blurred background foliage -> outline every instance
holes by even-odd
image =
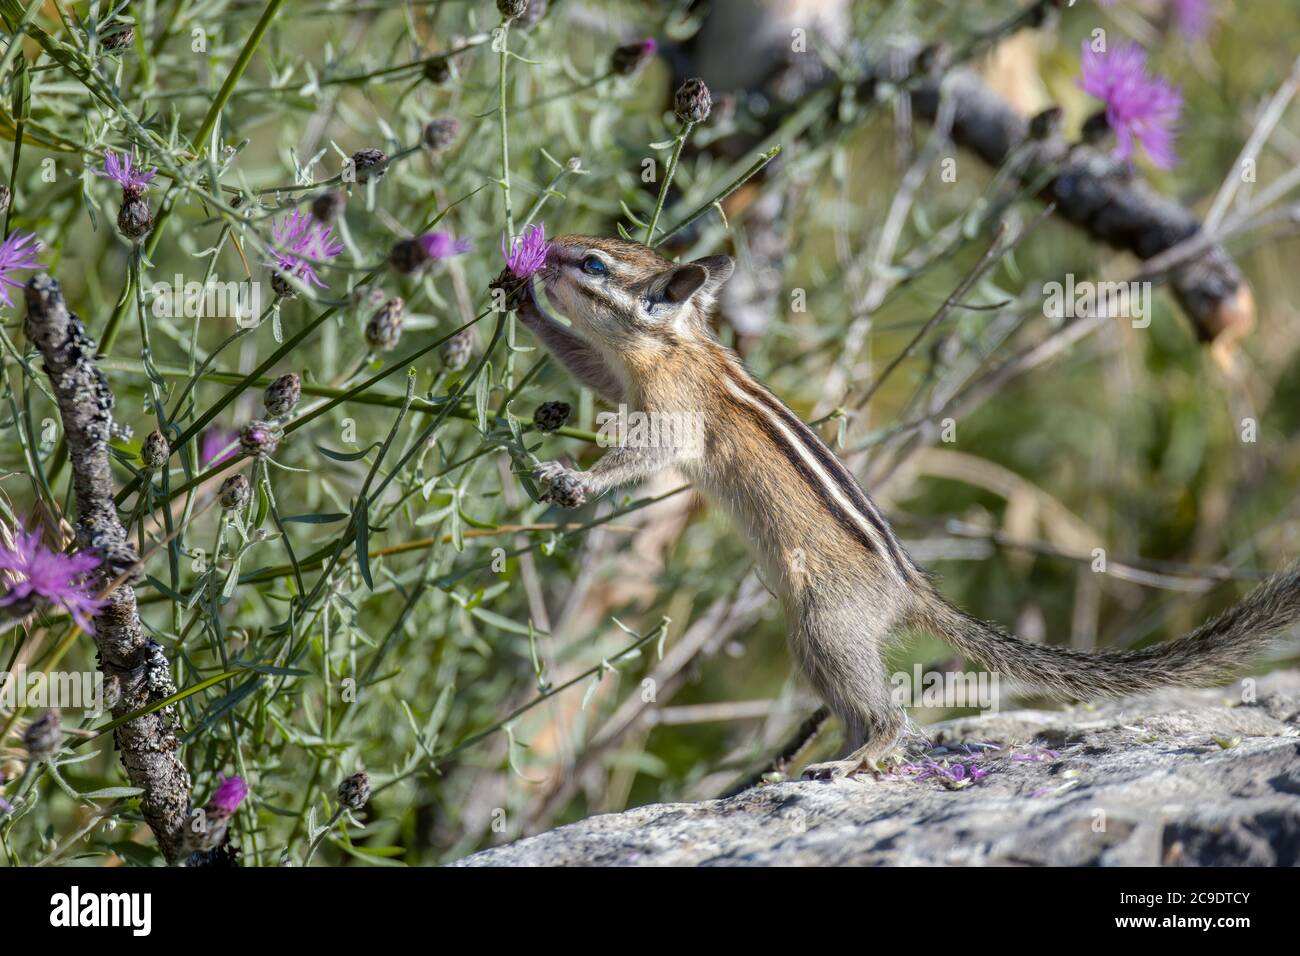
[[[569,514],[531,501],[502,446],[506,408],[526,424],[539,402],[561,398],[578,409],[568,435],[526,435],[539,457],[594,462],[594,404],[519,331],[496,345],[462,405],[370,508],[368,583],[350,550],[293,644],[282,631],[296,584],[270,518],[241,560],[241,581],[225,599],[185,606],[197,579],[194,549],[211,549],[222,518],[209,502],[222,476],[192,482],[193,506],[170,567],[157,522],[141,523],[151,580],[139,589],[146,622],[173,661],[183,689],[237,661],[258,667],[185,699],[179,710],[198,805],[222,774],[243,774],[253,791],[233,830],[245,865],[301,862],[311,822],[329,818],[338,780],[364,766],[377,790],[359,825],[333,830],[316,861],[432,864],[596,811],[716,794],[770,754],[814,705],[792,671],[778,609],[744,587],[751,564],[737,532],[689,491],[641,507],[682,484],[672,475]],[[1125,648],[1177,635],[1232,602],[1254,578],[1296,554],[1299,463],[1295,238],[1243,234],[1230,247],[1253,286],[1258,328],[1227,356],[1204,348],[1166,291],[1157,290],[1149,329],[1112,322],[959,417],[951,443],[927,432],[915,453],[897,457],[879,440],[886,429],[915,417],[932,376],[987,347],[992,325],[1021,310],[989,365],[1053,330],[1041,307],[1041,283],[1064,276],[1125,278],[1135,264],[1050,218],[990,272],[860,412],[822,424],[953,601],[1044,641]],[[504,226],[497,56],[485,38],[500,22],[491,2],[290,0],[279,12],[221,115],[218,150],[191,172],[196,188],[152,191],[177,202],[144,268],[144,289],[174,277],[267,280],[252,233],[269,237],[266,205],[310,198],[316,190],[272,190],[328,180],[363,146],[399,155],[431,117],[457,117],[462,135],[448,151],[405,155],[373,189],[355,185],[339,233],[347,244],[316,300],[301,296],[219,355],[193,393],[197,414],[333,304],[338,310],[267,373],[300,372],[309,392],[394,368],[362,397],[400,401],[406,377],[398,357],[442,338],[484,309]],[[108,146],[184,164],[213,97],[266,6],[259,0],[42,5],[36,22],[90,56],[121,104],[104,103],[30,38],[31,112],[14,177],[11,227],[35,231],[48,248],[42,257],[95,337],[126,312],[104,365],[134,439],[120,444],[119,480],[130,482],[140,439],[155,426],[137,310],[116,308],[128,285],[133,250],[115,231],[116,190],[88,173]],[[718,334],[807,419],[832,415],[845,397],[829,387],[839,366],[857,391],[899,352],[985,253],[989,232],[928,267],[871,314],[861,355],[844,355],[882,224],[908,167],[931,133],[887,102],[872,109],[848,96],[791,137],[774,132],[782,157],[729,203],[727,224],[713,209],[672,247],[684,257],[729,250],[751,268],[750,211],[771,189],[784,195],[783,256],[766,328],[737,331],[724,309]],[[709,4],[552,1],[543,17],[510,28],[506,93],[512,200],[517,219],[537,203],[548,231],[612,234],[626,207],[644,216],[654,204],[641,162],[677,132],[670,108],[675,67],[735,52],[690,44]],[[1076,87],[1079,44],[1095,26],[1138,39],[1186,97],[1178,168],[1164,174],[1138,165],[1159,190],[1203,212],[1233,166],[1263,103],[1287,80],[1300,45],[1300,8],[1289,0],[1219,3],[1207,38],[1183,38],[1158,3],[1079,3],[1040,28],[1016,31],[973,65],[1026,115],[1057,102],[1072,136],[1095,105]],[[374,454],[343,462],[318,450],[354,453],[386,438],[398,409],[357,400],[334,407],[285,439],[269,472],[280,516],[350,512]],[[823,29],[825,11],[800,3],[835,90],[871,44],[902,35],[959,46],[1030,5],[1027,0],[862,2],[842,6],[844,31]],[[157,862],[152,841],[129,800],[96,809],[46,778],[36,807],[2,829],[9,861]],[[664,220],[672,224],[716,195],[756,158],[761,122],[719,100],[682,163]],[[954,183],[928,168],[897,245],[902,255],[979,203],[995,174],[967,153],[940,146],[958,164]],[[38,506],[15,420],[58,417],[8,349],[0,490],[9,522]],[[152,354],[172,407],[192,368],[237,329],[228,317],[148,321]],[[412,280],[381,268],[389,247],[437,214],[475,249]],[[351,289],[378,267],[373,284],[407,300],[408,316],[397,352],[369,356]],[[443,368],[436,349],[414,363],[418,408],[402,419],[385,469],[416,444],[438,403],[475,371]],[[93,667],[94,647],[83,635],[64,648],[66,621],[50,617],[5,633],[5,659],[25,647],[35,666]],[[119,761],[101,737],[60,773],[76,793],[122,783]],[[1300,164],[1300,116],[1292,105],[1259,158],[1260,185]],[[607,76],[613,47],[652,35],[661,54],[633,77]],[[287,523],[295,554],[329,553],[342,524]],[[134,20],[134,43],[118,55],[92,49],[89,36],[114,17]],[[247,387],[213,422],[228,431],[261,414],[261,388]],[[901,669],[951,658],[945,646],[921,636],[895,658]],[[21,715],[6,715],[5,772],[11,784],[22,774]],[[55,435],[37,450],[62,508],[67,478]],[[596,670],[472,745],[445,755],[540,694]],[[212,173],[245,203],[229,211],[201,201]],[[1007,211],[1010,235],[1029,226],[1040,206],[1021,201]],[[21,305],[3,311],[5,334],[22,351]],[[11,169],[17,123],[8,111],[0,169]],[[492,340],[493,314],[475,326],[475,359]],[[1092,548],[1104,547],[1114,574],[1092,573]],[[173,459],[172,490],[200,472]],[[444,75],[422,63],[461,46]],[[765,4],[738,3],[740,17],[762,18]],[[1245,417],[1258,419],[1258,441],[1242,442]],[[492,568],[495,547],[527,550]],[[146,143],[126,114],[156,136]]]

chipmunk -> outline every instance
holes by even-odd
[[[634,241],[566,234],[552,241],[546,264],[519,298],[516,316],[579,382],[612,403],[660,416],[700,415],[702,440],[665,447],[613,447],[585,472],[547,461],[534,471],[549,500],[569,508],[671,466],[679,469],[746,532],[765,582],[784,606],[793,656],[814,688],[841,723],[850,751],[846,758],[809,767],[804,775],[829,779],[869,768],[894,752],[906,727],[906,714],[892,699],[883,654],[891,640],[905,630],[929,631],[1008,680],[1056,697],[1083,699],[1119,695],[1167,685],[1198,686],[1222,681],[1300,617],[1300,568],[1278,574],[1221,616],[1179,639],[1131,652],[1088,652],[1027,642],[950,604],[902,547],[889,524],[844,464],[792,410],[746,371],[738,357],[715,338],[708,321],[716,294],[735,269],[732,258],[716,255],[677,265]],[[571,321],[566,328],[537,301],[539,288],[550,307]]]

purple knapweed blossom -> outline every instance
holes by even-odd
[[[293,275],[307,283],[322,288],[327,287],[314,270],[315,265],[333,259],[345,248],[343,243],[333,241],[332,226],[322,223],[296,209],[273,224],[272,232],[276,247],[266,264],[280,273]]]
[[[249,789],[246,783],[239,775],[227,778],[219,775],[218,785],[209,805],[213,808],[228,814],[233,813],[247,796]]]
[[[93,633],[92,619],[108,602],[94,597],[85,576],[101,563],[93,554],[81,552],[69,555],[49,549],[42,544],[39,532],[27,533],[21,524],[13,528],[13,545],[0,544],[0,570],[8,572],[7,590],[0,599],[0,606],[9,606],[35,598],[64,607],[83,631]]]
[[[45,269],[45,265],[36,261],[34,257],[41,251],[41,246],[34,233],[20,233],[15,231],[5,238],[0,247],[0,297],[10,308],[14,304],[8,292],[10,288],[21,288],[23,284],[9,277],[15,271],[26,269]]]
[[[444,259],[468,252],[472,247],[472,242],[467,238],[456,240],[449,233],[438,231],[424,234],[418,238],[422,250],[429,259]]]
[[[939,762],[933,759],[925,759],[920,761],[899,763],[889,775],[893,777],[910,777],[918,782],[937,778],[947,786],[962,787],[977,783],[989,775],[991,770],[979,764],[986,754],[973,752],[967,747],[967,756],[965,760],[958,760]]]
[[[92,170],[96,176],[112,179],[122,187],[124,193],[138,195],[144,193],[156,174],[156,168],[145,170],[141,167],[133,167],[133,160],[131,154],[123,153],[121,157],[109,149],[105,154],[104,166],[102,170]]]
[[[239,442],[239,433],[218,428],[211,428],[203,433],[200,443],[200,467],[207,467],[221,463],[235,456],[238,450]]]
[[[1080,89],[1105,102],[1105,119],[1118,140],[1113,156],[1120,160],[1130,160],[1138,143],[1144,147],[1153,164],[1160,168],[1171,168],[1178,162],[1174,148],[1175,126],[1182,107],[1182,93],[1162,78],[1147,73],[1146,53],[1137,43],[1128,43],[1098,54],[1086,40],[1082,47]]]
[[[1213,24],[1214,10],[1209,0],[1169,0],[1169,5],[1172,10],[1176,24],[1183,36],[1191,40],[1200,40],[1208,35]]]
[[[1165,11],[1171,13],[1180,33],[1189,40],[1200,40],[1207,36],[1213,24],[1214,14],[1211,0],[1164,0],[1163,6]],[[1099,0],[1100,5],[1106,8],[1114,7],[1115,0]]]
[[[545,266],[550,245],[545,236],[545,228],[543,224],[534,224],[526,227],[521,235],[510,238],[503,234],[502,243],[502,250],[507,262],[507,268],[511,275],[518,279],[529,278]]]

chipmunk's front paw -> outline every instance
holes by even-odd
[[[564,508],[573,509],[579,507],[587,501],[588,492],[583,474],[565,467],[558,462],[547,462],[538,466],[533,473],[536,479],[550,486],[541,496],[541,500],[552,502]]]

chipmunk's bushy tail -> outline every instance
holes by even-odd
[[[1282,633],[1300,621],[1300,564],[1269,578],[1235,606],[1181,638],[1134,651],[1087,652],[1059,646],[1032,643],[1016,637],[1000,627],[974,618],[952,605],[934,591],[926,591],[909,622],[913,627],[935,633],[961,652],[1012,681],[1052,696],[1081,699],[1115,696],[1167,686],[1211,686],[1226,681],[1260,654]]]

